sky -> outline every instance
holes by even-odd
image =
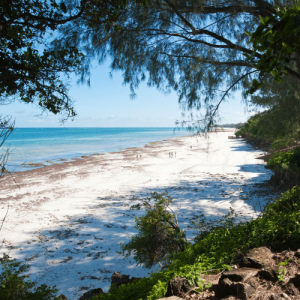
[[[1,106],[1,116],[11,116],[15,121],[15,127],[58,127],[62,126],[69,127],[176,127],[175,121],[187,119],[182,117],[182,111],[178,102],[178,95],[174,92],[166,95],[158,90],[154,87],[149,87],[144,83],[140,85],[136,92],[137,96],[134,100],[130,98],[130,90],[129,85],[123,85],[122,72],[113,72],[113,77],[108,76],[110,72],[109,61],[102,65],[95,67],[91,72],[91,85],[89,86],[76,83],[77,79],[74,75],[71,77],[69,94],[75,101],[75,108],[77,115],[74,120],[68,120],[62,125],[59,121],[59,117],[50,113],[41,115],[41,111],[32,105],[23,103],[17,101],[8,105]],[[245,106],[242,102],[240,93],[236,92],[233,98],[227,101],[220,106],[220,117],[222,118],[219,124],[244,122],[250,117],[250,113],[245,110]]]

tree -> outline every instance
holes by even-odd
[[[51,49],[45,45],[45,33],[51,34],[59,25],[64,24],[79,17],[83,13],[87,0],[82,0],[79,7],[73,6],[67,8],[62,1],[59,5],[54,1],[49,2],[36,0],[15,0],[9,1],[3,0],[0,5],[0,59],[1,63],[0,72],[0,101],[2,104],[18,99],[27,103],[35,103],[41,107],[55,114],[62,112],[67,112],[67,117],[76,115],[71,104],[71,100],[67,94],[67,88],[60,76],[61,73],[68,73],[76,71],[82,60],[83,56],[76,47],[65,45],[65,47],[60,49]]]
[[[221,1],[213,0],[155,0],[149,2],[148,6],[141,6],[131,1],[115,23],[115,31],[108,30],[102,25],[95,22],[91,28],[88,15],[75,20],[73,24],[68,24],[62,29],[59,43],[63,44],[70,43],[75,46],[81,46],[85,51],[87,60],[85,66],[82,70],[82,75],[85,75],[92,58],[96,58],[101,63],[108,56],[112,57],[111,69],[123,71],[124,82],[130,84],[133,97],[136,89],[142,81],[146,81],[149,86],[155,86],[159,89],[166,92],[173,90],[178,93],[179,101],[184,109],[198,109],[205,108],[206,112],[203,121],[209,126],[213,125],[220,103],[236,89],[247,89],[251,87],[252,80],[259,74],[255,64],[244,55],[253,55],[257,59],[262,58],[260,53],[253,53],[250,38],[245,32],[253,32],[259,24],[259,18],[273,17],[276,13],[275,6],[294,5],[295,1],[242,0]],[[299,74],[291,68],[289,74]]]
[[[271,73],[275,80],[281,84],[283,75],[289,75],[294,78],[299,86],[300,82],[300,67],[299,63],[300,47],[300,5],[298,3],[294,6],[286,7],[275,7],[276,13],[271,17],[268,16],[260,18],[260,24],[254,33],[247,32],[254,47],[254,51],[251,55],[245,54],[260,72],[259,76],[262,77],[267,73]],[[252,87],[249,92],[253,93],[258,89],[263,86],[263,83],[254,79]],[[257,58],[257,53],[261,56],[258,60]],[[293,70],[288,66],[292,64],[293,66]]]
[[[132,237],[128,243],[121,245],[122,253],[125,257],[130,257],[133,253],[133,257],[136,262],[143,265],[148,269],[158,262],[161,267],[168,263],[173,254],[184,251],[188,243],[185,232],[180,229],[176,214],[174,212],[171,207],[173,200],[166,191],[165,193],[159,194],[155,192],[140,205],[140,204],[132,206],[131,209],[141,209],[141,207],[145,208],[145,215],[140,217],[136,217],[136,224],[135,228],[138,230],[138,234]]]
[[[35,103],[43,109],[55,114],[66,113],[65,117],[72,117],[76,115],[70,98],[67,93],[68,89],[62,74],[69,74],[78,71],[83,59],[83,54],[73,45],[66,43],[61,47],[51,47],[46,42],[46,37],[53,34],[61,25],[66,24],[79,18],[84,14],[89,16],[90,26],[95,22],[100,23],[108,29],[112,23],[118,19],[119,12],[123,10],[127,0],[112,0],[108,1],[100,0],[61,1],[57,3],[53,0],[49,1],[35,0],[5,0],[0,2],[0,103],[6,103],[18,99],[27,103]]]

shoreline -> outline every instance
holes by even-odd
[[[179,209],[178,219],[182,229],[186,227],[190,219],[197,214],[204,213],[207,217],[216,218],[229,212],[231,206],[246,219],[256,216],[272,196],[266,198],[266,186],[262,183],[269,178],[272,172],[264,168],[264,163],[255,158],[262,153],[241,140],[228,140],[228,132],[208,133],[208,137],[176,137],[166,142],[162,141],[98,156],[94,156],[23,172],[18,172],[4,178],[0,181],[2,192],[0,204],[0,220],[3,219],[9,205],[8,215],[1,232],[1,237],[5,242],[1,250],[18,259],[25,259],[30,266],[31,279],[40,284],[57,285],[59,292],[64,294],[70,299],[77,299],[88,289],[101,287],[105,292],[110,285],[110,277],[114,271],[137,277],[146,277],[149,271],[135,265],[131,258],[124,260],[117,254],[119,242],[127,242],[129,237],[136,233],[134,217],[141,215],[143,211],[130,211],[130,206],[138,203],[155,191],[161,193],[167,190],[174,200],[174,210]],[[193,231],[188,229],[187,234],[190,240],[193,236]],[[173,152],[173,156],[169,157],[169,152]]]
[[[122,141],[119,145],[114,144],[107,150],[107,146],[100,143],[97,147],[93,145],[93,150],[83,150],[81,146],[73,153],[69,152],[62,151],[60,154],[56,153],[52,155],[41,156],[21,159],[19,158],[15,158],[9,159],[6,165],[9,173],[25,172],[30,171],[37,168],[41,168],[50,166],[54,164],[60,164],[66,162],[70,162],[87,157],[101,155],[123,151],[129,148],[138,148],[143,147],[148,144],[155,143],[163,141],[167,141],[170,139],[187,136],[192,136],[190,135],[180,135],[170,134],[170,136],[144,137],[142,142],[138,143],[135,139],[133,146],[129,138],[124,145]],[[25,150],[21,148],[15,148],[12,152],[16,151],[20,153]],[[122,140],[122,137],[119,138]],[[136,145],[137,143],[140,145]]]

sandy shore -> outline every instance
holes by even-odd
[[[263,182],[270,178],[271,172],[264,168],[264,162],[255,158],[263,154],[241,140],[232,140],[227,138],[234,132],[209,133],[208,137],[182,137],[155,143],[139,148],[130,148],[123,151],[92,157],[13,174],[1,179],[0,221],[10,207],[0,235],[4,242],[0,250],[15,258],[25,259],[30,266],[31,278],[40,284],[57,285],[59,292],[64,294],[70,299],[78,299],[86,289],[100,287],[107,291],[112,273],[116,271],[138,277],[148,276],[149,271],[135,265],[132,259],[123,260],[117,253],[120,242],[125,242],[135,233],[134,224],[134,217],[143,212],[129,211],[130,206],[138,203],[153,191],[162,192],[167,190],[174,199],[174,209],[180,208],[179,221],[183,229],[187,226],[190,219],[201,212],[210,217],[217,217],[227,213],[231,207],[246,217],[255,216],[273,196],[266,196],[269,192]],[[188,238],[193,237],[193,231],[188,231]],[[173,157],[169,157],[169,152],[173,152]]]

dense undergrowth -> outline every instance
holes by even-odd
[[[187,247],[185,251],[178,253],[172,257],[169,266],[165,269],[151,274],[149,278],[144,278],[127,285],[123,285],[118,288],[112,287],[108,294],[94,297],[93,299],[109,300],[120,299],[129,300],[138,299],[153,300],[161,298],[165,295],[167,288],[167,284],[170,279],[177,277],[185,277],[191,281],[201,285],[201,274],[205,274],[222,270],[227,268],[238,254],[254,247],[267,246],[274,250],[284,248],[295,248],[300,247],[300,187],[295,187],[283,194],[281,198],[268,205],[262,215],[256,219],[250,221],[229,226],[216,226],[213,230],[208,233],[206,232],[203,236],[199,235],[196,243]]]
[[[283,123],[276,119],[276,116],[273,115],[271,110],[260,113],[253,116],[245,123],[243,127],[238,130],[235,134],[249,139],[249,141],[256,141],[259,146],[266,146],[271,149],[276,150],[284,148],[292,145],[300,139],[300,127],[294,124],[289,127],[285,122]],[[278,126],[274,126],[275,123]]]
[[[266,150],[267,150],[271,153],[270,157],[266,158],[268,167],[274,170],[274,174],[271,178],[269,182],[273,187],[280,189],[287,189],[300,184],[300,148],[299,144],[300,136],[300,131],[298,123],[292,122],[293,126],[287,127],[286,122],[280,130],[268,125],[276,123],[276,119],[272,111],[264,111],[266,112],[256,114],[247,121],[242,128],[235,133],[237,136],[241,136],[247,138],[249,142]],[[280,119],[277,123],[281,126]]]

